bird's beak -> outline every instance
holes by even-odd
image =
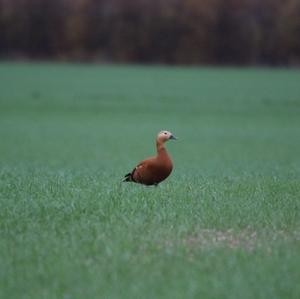
[[[174,140],[178,140],[177,139],[174,135],[171,135],[169,139],[172,140],[170,139]]]

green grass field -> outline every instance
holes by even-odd
[[[19,64],[1,63],[0,68],[0,297],[4,299],[26,298],[31,299],[133,298],[278,299],[300,299],[300,74],[299,70],[253,69],[173,68],[162,67]],[[122,177],[140,160],[153,154],[155,150],[154,138],[161,129],[171,130],[181,140],[166,144],[175,164],[173,175],[157,188],[121,183]]]

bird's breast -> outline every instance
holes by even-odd
[[[160,183],[164,180],[171,174],[173,167],[172,161],[166,151],[161,151],[156,157],[147,159],[143,161],[140,165],[136,167],[133,176],[134,181],[143,184],[148,185],[152,185]]]
[[[173,167],[171,160],[167,161],[155,163],[149,167],[148,172],[148,176],[151,182],[158,183],[164,180],[171,174]]]

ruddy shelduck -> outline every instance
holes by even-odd
[[[177,139],[171,132],[167,131],[162,131],[158,133],[156,140],[157,156],[148,158],[142,161],[134,168],[132,172],[126,174],[123,181],[126,182],[133,182],[145,185],[153,185],[157,186],[161,182],[167,178],[171,173],[173,168],[173,164],[171,159],[164,145],[168,140],[173,140]]]

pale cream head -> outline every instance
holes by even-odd
[[[159,132],[157,136],[157,140],[163,142],[165,142],[169,140],[173,140],[171,139],[176,140],[177,138],[170,132],[165,130],[160,132]]]

